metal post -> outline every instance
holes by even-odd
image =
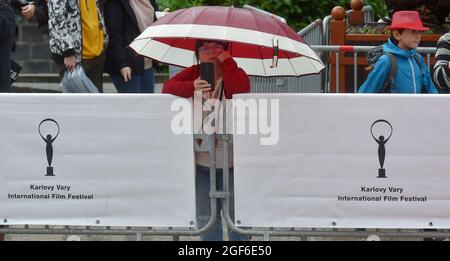
[[[357,62],[358,54],[355,50],[354,55],[354,93],[357,93],[358,91],[357,74],[357,64],[358,66]]]
[[[336,93],[339,93],[340,92],[339,89],[340,88],[339,83],[340,79],[339,78],[339,72],[340,74],[339,68],[340,60],[339,55],[339,51],[336,51],[336,79]]]
[[[230,211],[230,207],[229,200],[231,194],[230,189],[229,163],[229,137],[225,131],[224,132],[222,135],[223,139],[223,150],[224,148],[223,155],[223,191],[225,195],[225,196],[222,200],[222,210],[223,216],[228,215],[229,215]],[[226,130],[227,126],[226,121],[226,101],[224,106],[223,104],[223,113],[222,115],[223,129]],[[229,226],[227,226],[228,231],[229,229],[233,230],[233,228]]]

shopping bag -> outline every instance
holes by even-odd
[[[87,76],[84,71],[81,65],[80,65],[76,67],[77,68],[73,71],[73,75],[72,76],[75,81],[80,84],[80,88],[84,88],[84,92],[91,93],[98,93],[98,89],[97,88]]]
[[[66,71],[63,78],[62,82],[60,83],[61,91],[64,93],[98,93],[98,89],[96,87],[92,82],[87,76],[84,71],[81,65],[77,65],[75,69],[71,71]]]
[[[69,73],[67,70],[64,74],[64,76],[60,84],[62,94],[63,93],[78,93],[80,92],[77,88],[72,82],[69,78]]]

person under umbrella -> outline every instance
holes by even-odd
[[[200,6],[177,10],[164,16],[150,26],[129,45],[137,54],[165,63],[182,67],[188,67],[195,64],[195,39],[209,39],[229,42],[228,51],[236,62],[248,75],[265,77],[300,76],[320,73],[325,67],[315,51],[311,49],[299,35],[286,24],[271,16],[247,9],[223,6]]]
[[[220,99],[223,95],[227,99],[231,99],[233,94],[250,92],[250,82],[248,77],[244,70],[238,67],[236,63],[228,51],[228,42],[205,40],[197,40],[195,52],[198,61],[202,63],[212,63],[214,66],[214,80],[215,84],[214,88],[206,81],[200,78],[200,65],[194,65],[184,70],[167,81],[163,87],[162,92],[188,98],[197,95],[201,95],[203,100]],[[210,172],[209,155],[204,152],[196,152],[196,193],[197,215],[197,223],[198,227],[204,227],[210,219],[211,213],[209,196]],[[210,232],[201,236],[202,240],[213,241],[222,240],[222,221],[220,213],[221,208],[217,207],[216,220]],[[220,140],[216,140],[216,160],[218,188],[219,191],[222,186],[221,182],[223,173],[223,144]],[[230,155],[228,165],[230,167],[230,215],[234,221],[234,191],[233,180],[232,143],[229,143],[229,150]],[[229,235],[229,239],[234,241],[239,240],[247,240],[247,236],[240,235],[232,231]],[[215,122],[220,122],[217,118]]]
[[[292,28],[274,17],[247,9],[223,6],[198,6],[175,11],[166,15],[151,25],[129,45],[137,54],[169,64],[188,68],[176,75],[163,85],[163,92],[183,97],[194,97],[194,106],[198,96],[205,100],[205,105],[209,103],[208,99],[217,99],[222,100],[231,99],[234,94],[250,92],[250,84],[248,75],[269,77],[274,76],[300,76],[320,73],[325,67],[318,56]],[[198,227],[205,227],[210,215],[209,202],[209,169],[210,163],[208,154],[196,153],[197,223]],[[221,183],[225,165],[233,166],[232,157],[233,153],[231,142],[228,147],[222,146],[228,142],[221,143],[218,139],[216,143],[217,181]],[[202,236],[202,240],[222,240],[222,226],[219,206],[216,215],[217,219],[209,233]],[[214,63],[214,83],[211,85],[198,77],[201,75],[199,61],[203,63],[210,62]],[[233,168],[229,172],[230,191],[229,206],[229,216],[225,215],[226,220],[230,217],[234,221],[234,189]],[[245,240],[249,238],[233,231],[229,233],[229,240]],[[224,152],[228,149],[229,162],[222,162]],[[218,117],[214,117],[215,123],[222,122]],[[221,103],[216,101],[211,103],[221,107]],[[196,124],[196,115],[194,115],[194,127]],[[216,106],[214,112],[219,111]]]

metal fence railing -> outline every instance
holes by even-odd
[[[362,65],[358,63],[358,58],[362,53],[366,58],[366,53],[376,46],[334,46],[330,45],[322,46],[318,45],[314,45],[310,47],[323,57],[327,57],[331,54],[336,57],[335,65],[335,82],[336,90],[339,90],[340,81],[339,80],[340,71],[342,67],[340,58],[342,53],[349,54],[353,58],[352,71],[353,80],[352,82],[353,88],[353,92],[358,92],[359,83],[365,79],[359,79],[360,75],[357,67]],[[429,70],[431,71],[431,60],[434,55],[437,49],[433,47],[418,47],[417,52],[425,56],[425,61],[427,65]],[[331,67],[329,62],[326,69],[324,73],[327,75],[326,79],[331,79]],[[331,82],[329,81],[324,82],[323,90],[324,88],[327,92],[331,92],[330,89]]]
[[[304,42],[308,43],[310,45],[323,45],[325,44],[324,39],[323,21],[320,19],[318,19],[313,22],[297,33],[306,41]]]
[[[255,77],[250,77],[252,92],[257,93],[318,93],[329,92],[329,74],[325,71],[319,74],[300,77],[271,78]],[[323,46],[329,44],[330,33],[329,30],[329,24],[331,20],[331,16],[327,16],[322,20],[318,19],[313,22],[297,33],[303,38],[307,44],[317,46]],[[365,22],[370,23],[374,22],[374,12],[372,6],[364,6],[363,10]],[[328,59],[327,53],[320,51],[319,56],[325,64]],[[353,10],[348,10],[347,13],[348,14]]]
[[[311,75],[299,77],[264,77],[250,76],[251,93],[330,93],[332,84],[336,84],[336,90],[339,90],[339,78],[342,62],[340,55],[344,53],[350,55],[345,58],[353,57],[352,69],[346,64],[346,70],[351,70],[353,90],[353,92],[357,92],[359,87],[364,80],[359,68],[362,64],[357,60],[362,57],[366,57],[367,52],[376,46],[342,46],[320,45],[311,45],[311,48],[318,53],[326,65],[326,69],[316,75]],[[417,52],[423,55],[429,70],[432,71],[432,59],[436,51],[435,47],[418,47]],[[334,64],[336,68],[334,72],[336,76],[331,83],[331,65],[328,61],[331,53],[336,59]]]

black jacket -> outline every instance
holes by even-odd
[[[107,0],[104,5],[105,9],[105,20],[107,29],[110,39],[106,54],[105,70],[111,75],[115,75],[120,74],[120,70],[124,67],[130,66],[133,74],[141,75],[144,71],[144,60],[142,56],[137,56],[128,46],[135,38],[141,34],[138,26],[136,17],[132,8],[128,0]],[[156,0],[148,0],[154,8],[155,12],[159,10],[155,1]],[[154,13],[154,19],[156,22],[156,16]]]
[[[11,83],[10,71],[11,61],[11,54],[14,40],[15,36],[15,17],[13,11],[10,6],[6,4],[5,0],[0,0],[0,92],[9,92]]]

